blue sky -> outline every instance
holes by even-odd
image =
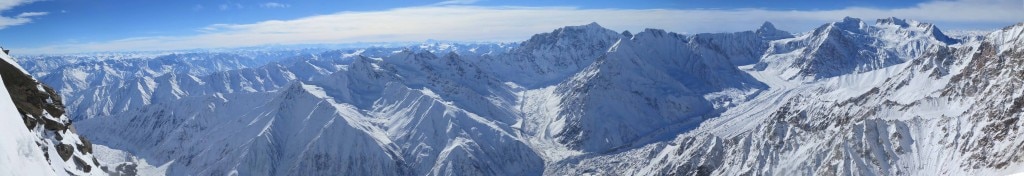
[[[681,33],[726,32],[755,29],[762,21],[771,21],[784,30],[803,32],[821,24],[850,16],[871,20],[891,16],[906,18],[935,23],[944,29],[992,29],[1024,20],[1024,0],[954,0],[932,1],[853,0],[845,1],[778,1],[756,0],[739,1],[717,0],[664,0],[604,1],[571,0],[563,1],[537,0],[513,1],[479,0],[426,1],[414,0],[359,0],[343,1],[321,0],[264,1],[182,0],[170,1],[132,0],[0,0],[0,44],[27,54],[50,54],[76,52],[153,50],[255,46],[271,44],[295,44],[422,41],[428,39],[468,41],[521,41],[536,33],[547,32],[561,26],[578,25],[595,22],[617,31],[659,28]]]

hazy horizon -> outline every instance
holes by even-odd
[[[369,1],[335,2],[293,1],[283,2],[261,1],[223,1],[126,2],[104,1],[97,2],[14,0],[0,4],[0,44],[21,54],[56,54],[104,52],[151,51],[246,47],[276,45],[378,43],[425,41],[429,39],[474,42],[514,42],[526,40],[534,34],[548,32],[559,27],[579,25],[595,22],[615,31],[636,31],[653,28],[684,34],[755,30],[763,21],[770,21],[780,29],[795,33],[805,32],[828,22],[838,21],[847,16],[859,18],[869,22],[880,18],[895,17],[936,24],[941,30],[991,30],[1024,21],[1024,1],[1010,0],[900,1],[859,1],[828,3],[809,1],[778,2],[666,1],[660,0],[636,2],[598,1],[577,2],[456,0],[428,2],[373,3]]]

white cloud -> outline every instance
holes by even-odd
[[[263,3],[259,5],[260,7],[267,8],[286,8],[291,7],[289,6],[291,5],[287,4],[272,2],[266,2],[268,3]]]
[[[40,16],[46,15],[49,13],[47,12],[24,12],[16,16],[16,18],[26,18]]]
[[[204,9],[204,6],[200,4],[195,4],[197,5],[193,6],[192,10],[197,11]]]
[[[2,0],[4,1],[0,1],[0,11],[4,11],[12,9],[12,8],[21,5],[26,4],[37,1],[35,0]]]
[[[472,4],[478,2],[478,0],[448,0],[440,2],[434,4],[432,4],[436,6],[455,5],[467,5]]]
[[[965,0],[961,1],[939,1],[923,3],[907,8],[885,9],[854,7],[836,10],[788,11],[757,9],[708,10],[632,9],[583,9],[568,7],[490,7],[468,6],[433,6],[402,8],[379,11],[357,12],[344,12],[286,20],[273,20],[247,24],[214,24],[201,29],[202,33],[188,36],[152,36],[100,42],[57,45],[19,50],[33,54],[103,51],[159,50],[251,46],[273,44],[295,44],[418,41],[430,39],[469,41],[521,41],[536,33],[547,32],[566,25],[581,25],[594,22],[611,29],[636,31],[645,28],[657,28],[681,33],[742,31],[755,29],[762,21],[771,21],[781,28],[797,32],[804,32],[827,22],[838,21],[847,16],[863,18],[870,22],[875,19],[893,16],[935,23],[941,27],[945,24],[984,24],[1009,25],[1024,20],[1024,11],[1020,0]]]
[[[41,16],[48,14],[47,12],[25,12],[13,17],[0,16],[0,29],[3,29],[12,26],[20,25],[28,23],[32,21],[32,17],[36,17]],[[3,12],[12,9],[17,6],[31,3],[37,0],[0,0],[0,12]]]

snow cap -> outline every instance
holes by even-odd
[[[910,25],[907,21],[907,20],[894,17],[890,17],[888,18],[880,19],[876,20],[876,24],[881,25],[896,25],[902,27],[909,27]]]
[[[860,29],[863,23],[861,19],[847,16],[848,17],[844,17],[843,21],[834,23],[833,24],[839,28],[849,30]]]

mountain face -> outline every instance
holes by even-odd
[[[1006,174],[1021,171],[1017,154],[1021,142],[1012,136],[1019,134],[1020,106],[1015,106],[1019,91],[1016,76],[1020,66],[1010,65],[1021,59],[1020,38],[1024,25],[1018,24],[990,34],[978,43],[930,46],[906,62],[886,67],[811,81],[787,81],[790,77],[771,70],[748,72],[773,87],[744,104],[739,105],[704,123],[700,127],[668,141],[594,157],[582,157],[548,169],[547,173],[556,175],[582,172],[657,175],[728,175],[743,174],[766,175],[974,175]],[[813,38],[827,33],[812,33],[804,37]],[[766,55],[763,59],[778,57]]]
[[[776,42],[768,49],[766,57],[759,62],[757,67],[761,70],[776,70],[781,71],[780,75],[789,79],[796,79],[800,78],[817,79],[864,72],[899,64],[914,59],[923,53],[945,45],[955,44],[959,41],[946,36],[932,24],[894,18],[880,19],[873,25],[869,25],[861,20],[847,17],[843,21],[830,23],[821,26],[809,34],[788,40],[781,40]]]
[[[0,77],[3,85],[0,89],[0,116],[3,134],[0,138],[0,174],[7,175],[103,175],[120,172],[102,167],[93,154],[93,145],[84,136],[80,136],[70,119],[66,116],[61,97],[55,90],[46,85],[40,83],[26,72],[12,57],[6,54],[0,54]]]
[[[452,44],[436,42],[402,48],[370,48],[280,55],[276,58],[244,59],[244,53],[195,54],[196,61],[212,64],[184,64],[136,59],[74,60],[65,62],[34,60],[29,72],[54,78],[42,80],[68,89],[69,112],[82,134],[89,135],[101,155],[139,158],[134,160],[109,162],[103,156],[96,165],[114,163],[138,168],[140,172],[157,169],[168,175],[991,175],[1024,171],[1020,154],[1021,86],[1024,22],[982,36],[950,37],[931,24],[896,18],[880,19],[871,24],[855,18],[846,18],[794,36],[766,22],[754,31],[684,35],[657,29],[621,33],[593,24],[566,27],[536,35],[518,44]],[[77,79],[67,70],[88,70],[87,79]]]
[[[745,99],[746,93],[754,92],[768,87],[740,71],[731,61],[745,59],[750,56],[746,53],[735,53],[721,48],[744,47],[728,45],[737,41],[755,42],[750,46],[758,46],[759,37],[750,32],[720,35],[699,35],[690,37],[652,29],[636,34],[630,39],[621,39],[611,46],[605,54],[597,58],[594,63],[553,88],[555,95],[559,96],[559,111],[552,124],[547,125],[559,143],[587,152],[599,152],[622,146],[640,137],[672,124],[674,128],[687,128],[685,124],[693,125],[703,120],[702,116],[716,113],[716,109],[724,108],[723,102]],[[722,95],[709,95],[720,91]],[[733,41],[717,43],[718,40]],[[621,123],[606,123],[613,120]],[[541,119],[551,117],[535,117]]]
[[[624,35],[602,27],[596,23],[586,25],[564,27],[548,33],[537,34],[513,49],[506,54],[483,58],[480,62],[481,66],[502,77],[503,80],[508,80],[529,88],[551,85],[566,78],[590,65],[614,43]]]

